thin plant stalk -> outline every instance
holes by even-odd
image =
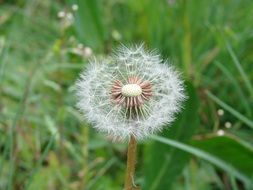
[[[88,126],[83,126],[82,137],[82,145],[83,161],[83,168],[82,173],[83,171],[83,177],[80,183],[80,189],[85,189],[87,185],[88,171],[88,153],[89,155],[88,148],[89,134],[89,130]]]
[[[136,163],[137,144],[136,140],[134,136],[131,136],[130,139],[128,147],[127,158],[127,166],[125,180],[125,186],[124,190],[135,190],[136,188],[134,184],[135,167]]]

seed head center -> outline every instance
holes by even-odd
[[[134,97],[138,96],[142,94],[142,88],[137,84],[127,84],[123,86],[121,90],[123,96],[128,97]]]

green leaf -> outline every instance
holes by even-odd
[[[192,145],[205,151],[223,160],[228,164],[229,164],[245,175],[249,177],[253,177],[253,153],[252,149],[250,149],[243,144],[228,136],[221,136],[223,137],[216,136],[218,137],[209,138],[201,140],[196,140],[192,141]]]
[[[145,175],[144,190],[163,190],[165,186],[167,190],[168,189],[177,176],[181,173],[183,168],[189,159],[188,154],[182,151],[158,142],[153,142],[146,145],[144,153],[144,167]],[[197,114],[198,106],[198,99],[194,88],[191,84],[187,84],[187,94],[189,98],[185,103],[184,109],[175,122],[169,129],[163,131],[163,136],[166,138],[170,138],[178,140],[183,142],[187,142],[193,134],[199,123]]]
[[[250,179],[250,178],[242,173],[236,168],[234,166],[227,163],[221,159],[217,157],[216,156],[202,150],[179,142],[174,140],[163,138],[165,137],[153,136],[153,139],[168,145],[171,146],[172,146],[185,151],[205,160],[208,161],[213,164],[227,172],[232,175],[243,181],[246,185],[250,186],[251,185],[252,187],[252,183]]]

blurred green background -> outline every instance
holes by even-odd
[[[17,190],[25,189],[30,190],[122,190],[124,181],[127,143],[114,143],[89,127],[75,107],[76,102],[74,82],[91,56],[105,56],[122,43],[127,45],[144,42],[147,48],[156,49],[162,54],[163,58],[171,60],[182,73],[186,82],[188,98],[184,111],[178,115],[178,119],[173,125],[145,142],[139,143],[136,182],[144,190],[252,190],[253,172],[253,21],[253,0],[247,0],[131,0],[54,0],[0,0],[0,189]]]

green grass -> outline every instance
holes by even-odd
[[[139,144],[136,183],[145,190],[188,189],[231,189],[235,190],[252,189],[253,170],[252,166],[253,128],[253,77],[252,30],[253,1],[249,0],[212,0],[208,1],[188,0],[171,1],[135,0],[96,0],[92,1],[84,0],[54,1],[25,0],[12,1],[0,1],[0,189],[16,190],[21,189],[37,190],[54,189],[121,190],[123,186],[126,157],[126,143],[113,143],[94,130],[84,121],[75,106],[76,102],[74,85],[79,73],[88,61],[88,56],[76,53],[79,43],[91,48],[94,56],[106,56],[121,43],[130,44],[144,42],[148,48],[158,50],[165,59],[169,59],[180,70],[190,89],[191,96],[185,110],[179,117],[178,121],[168,130],[151,139]],[[73,20],[61,19],[56,15],[63,10],[73,14]],[[217,138],[217,131],[223,129],[227,136]],[[73,2],[80,6],[76,13],[71,9]],[[218,116],[217,109],[224,109],[224,115]],[[231,122],[232,128],[225,128],[225,122]]]

